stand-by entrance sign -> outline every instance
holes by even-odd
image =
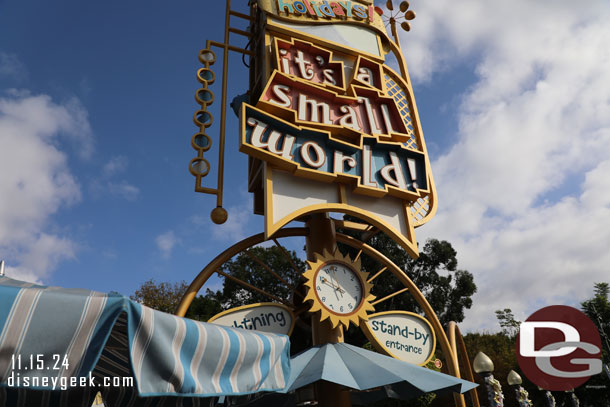
[[[411,363],[423,366],[431,360],[434,355],[436,340],[433,329],[427,320],[416,314],[405,311],[391,311],[368,315],[368,320],[362,324],[363,331],[372,344],[380,351],[395,358]]]

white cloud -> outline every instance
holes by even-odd
[[[257,220],[262,220],[261,216],[253,214],[252,194],[245,192],[245,185],[240,194],[241,199],[241,204],[225,208],[229,214],[226,222],[219,225],[212,222],[209,216],[196,214],[190,217],[189,221],[196,227],[207,231],[211,231],[213,239],[217,241],[230,242],[234,243],[243,239],[252,234],[260,232],[262,228],[254,226]]]
[[[178,238],[173,231],[169,231],[156,237],[155,242],[161,254],[164,259],[169,259],[174,248],[177,244],[181,243],[181,239]]]
[[[457,5],[448,1],[412,3],[418,14],[411,32],[403,36],[402,41],[413,78],[420,81],[434,80],[434,73],[470,64],[475,67],[476,83],[464,91],[462,104],[456,107],[459,120],[458,141],[431,164],[438,190],[439,210],[437,217],[417,231],[420,241],[430,236],[449,240],[457,250],[460,266],[474,273],[479,290],[463,324],[465,328],[498,329],[493,310],[511,307],[522,319],[541,306],[557,303],[576,305],[589,296],[594,282],[610,281],[606,265],[610,259],[607,244],[610,240],[610,191],[610,69],[610,50],[604,40],[610,37],[610,11],[604,1],[589,1],[586,6],[574,10],[573,3],[562,0],[549,4],[524,0],[511,2],[466,0]]]
[[[57,104],[47,95],[35,95],[22,91],[11,91],[0,97],[0,249],[7,263],[7,275],[16,278],[38,281],[48,275],[61,260],[75,257],[76,244],[69,239],[48,231],[51,218],[60,208],[78,203],[81,198],[80,188],[68,165],[68,157],[61,147],[66,143],[81,151],[92,149],[92,135],[85,110],[75,98],[64,104]]]
[[[253,216],[251,198],[246,200],[243,204],[227,208],[228,218],[224,224],[218,225],[214,224],[210,226],[212,230],[214,238],[218,240],[226,240],[236,242],[243,239],[249,235],[249,223]]]
[[[126,170],[128,166],[128,158],[125,156],[114,156],[103,166],[102,173],[104,177],[111,177]]]
[[[121,197],[129,201],[135,201],[139,196],[140,191],[137,187],[130,184],[125,181],[122,181],[118,183],[108,182],[107,187],[108,192],[113,195]]]
[[[134,201],[138,199],[140,193],[140,189],[125,180],[115,181],[113,179],[127,170],[129,163],[129,159],[125,156],[120,155],[112,157],[102,168],[101,177],[90,183],[90,190],[94,197],[98,197],[102,195],[106,195],[117,196],[129,201]]]

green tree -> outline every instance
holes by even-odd
[[[157,310],[169,313],[174,313],[182,297],[189,285],[184,281],[172,283],[170,282],[161,282],[157,283],[154,279],[149,279],[142,284],[130,298],[135,301],[142,304]]]
[[[173,283],[169,282],[161,282],[157,283],[154,279],[149,279],[142,284],[138,290],[130,298],[137,302],[157,310],[173,314],[177,308],[188,287],[187,283],[183,281]],[[189,318],[202,321],[206,321],[212,316],[222,311],[220,304],[210,295],[204,296],[200,295],[194,298],[185,316]]]
[[[420,252],[419,258],[414,260],[396,243],[386,235],[382,233],[378,233],[370,239],[367,243],[393,261],[400,269],[404,271],[423,294],[437,315],[441,323],[446,326],[450,321],[461,322],[464,318],[464,311],[472,306],[472,296],[477,290],[473,275],[468,271],[458,269],[457,253],[449,242],[432,239],[428,240]],[[412,296],[408,292],[395,296],[375,306],[377,311],[381,311],[393,309],[408,310],[419,313],[423,312]],[[374,282],[373,294],[380,299],[405,287],[390,272],[384,272]],[[380,268],[380,264],[365,256],[362,263],[363,270],[375,274]],[[344,252],[349,251],[352,258],[356,256],[357,250],[341,246]]]
[[[581,303],[582,310],[594,322],[598,329],[602,338],[602,345],[604,353],[604,359],[608,364],[610,361],[610,303],[609,297],[610,291],[610,284],[604,282],[594,284],[594,297]]]
[[[223,310],[221,304],[211,295],[199,295],[194,298],[185,315],[185,317],[201,321],[207,321],[213,316],[219,313]]]
[[[278,298],[290,301],[293,295],[292,288],[298,287],[302,274],[305,270],[305,262],[299,259],[294,252],[289,252],[290,260],[289,261],[281,248],[274,246],[269,248],[259,247],[254,247],[248,250],[249,255],[243,252],[233,259],[226,262],[220,269],[225,273]],[[275,301],[270,297],[258,291],[248,289],[230,278],[225,278],[222,289],[209,294],[225,309],[253,303]],[[281,277],[284,281],[279,280],[277,276]]]
[[[510,308],[506,308],[502,310],[496,310],[495,314],[503,333],[507,336],[511,338],[515,338],[517,336],[521,322],[515,319],[513,312]]]
[[[608,370],[592,377],[585,385],[578,388],[575,392],[581,401],[581,405],[586,405],[605,406],[610,405],[610,302],[609,298],[610,290],[610,286],[607,282],[594,283],[594,293],[593,297],[581,303],[581,309],[594,323],[598,329],[601,337],[602,345],[602,360]]]

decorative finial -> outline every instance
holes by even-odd
[[[382,19],[386,22],[386,26],[390,25],[394,31],[395,24],[399,22],[401,27],[404,31],[410,31],[411,27],[409,21],[413,20],[416,16],[416,13],[412,10],[408,10],[409,6],[410,5],[408,1],[402,1],[399,6],[399,10],[394,11],[394,6],[392,0],[386,0],[386,8],[390,11],[390,15],[386,16],[382,15]],[[405,21],[400,22],[401,18]]]
[[[511,370],[508,375],[507,377],[507,381],[509,385],[513,386],[514,385],[518,385],[522,384],[522,379],[520,375],[516,372],[513,370]]]
[[[494,368],[493,362],[487,355],[480,351],[475,357],[473,363],[473,367],[476,373],[489,373],[493,372]]]

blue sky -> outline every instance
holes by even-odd
[[[225,203],[231,220],[219,227],[208,220],[216,198],[193,192],[194,180],[186,168],[195,151],[189,146],[194,127],[197,54],[207,39],[223,40],[224,3],[220,1],[84,2],[72,1],[0,1],[0,257],[7,261],[7,275],[48,284],[131,294],[148,277],[161,281],[191,280],[206,263],[236,240],[262,230],[262,218],[251,214],[250,198],[246,192],[247,157],[237,151],[237,120],[229,113]],[[610,38],[609,7],[601,0],[576,8],[571,1],[555,1],[552,8],[526,0],[511,2],[468,0],[461,2],[412,0],[411,4],[417,15],[410,33],[401,33],[438,190],[439,216],[417,231],[419,241],[432,237],[449,240],[458,251],[459,266],[474,273],[479,292],[464,324],[465,329],[497,329],[493,310],[510,306],[522,320],[540,306],[557,303],[575,304],[591,295],[594,281],[609,281],[610,239],[610,108],[610,50],[602,38]],[[239,57],[232,57],[229,96],[245,92],[248,74]],[[234,1],[234,8],[244,11],[246,2]],[[215,187],[215,173],[205,179]],[[214,164],[215,151],[205,156]],[[213,90],[220,96],[219,79]],[[218,120],[210,134],[217,134]]]

